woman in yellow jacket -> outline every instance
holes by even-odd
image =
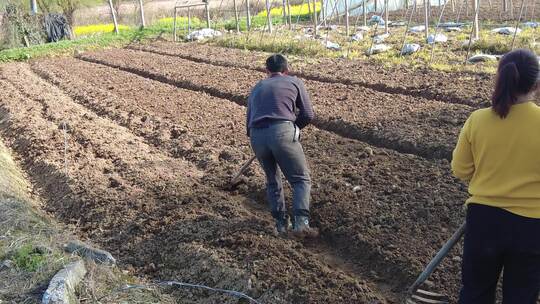
[[[469,182],[469,192],[471,196],[467,201],[467,226],[465,236],[462,270],[462,288],[459,304],[495,304],[495,292],[499,276],[503,271],[503,304],[537,304],[540,287],[540,108],[533,102],[534,94],[539,85],[539,64],[536,55],[530,51],[521,49],[509,53],[502,58],[499,64],[491,108],[474,111],[463,126],[457,145],[453,153],[452,168],[454,174],[461,179]]]

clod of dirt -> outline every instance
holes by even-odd
[[[121,182],[116,179],[112,177],[110,177],[109,180],[109,187],[112,188],[117,188],[121,186]]]

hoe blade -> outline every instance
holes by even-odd
[[[448,304],[450,299],[446,296],[441,294],[420,289],[418,289],[412,294],[410,296],[406,301],[407,304]]]

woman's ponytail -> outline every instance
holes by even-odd
[[[512,105],[516,103],[517,97],[516,90],[519,84],[520,77],[518,69],[514,62],[511,62],[501,67],[500,67],[496,82],[495,89],[492,96],[492,108],[501,118],[505,118],[508,114]]]

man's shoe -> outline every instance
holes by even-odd
[[[280,234],[285,234],[290,230],[291,224],[288,215],[284,215],[277,218],[275,219],[276,229],[279,235]]]
[[[318,229],[310,227],[309,222],[309,218],[306,216],[295,216],[294,224],[293,229],[293,234],[300,237],[307,237],[309,238],[318,237],[319,233]]]

